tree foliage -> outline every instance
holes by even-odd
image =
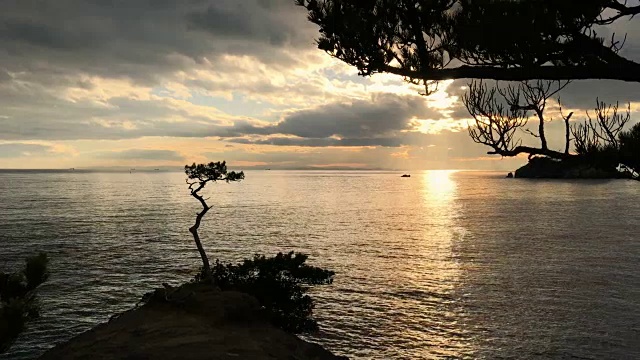
[[[201,203],[203,209],[196,214],[196,219],[194,225],[188,229],[192,234],[203,264],[203,270],[205,274],[209,274],[211,270],[208,257],[199,237],[198,231],[201,221],[204,216],[212,207],[207,204],[200,192],[205,187],[207,183],[220,181],[231,182],[239,181],[244,179],[244,174],[241,170],[240,172],[228,171],[225,160],[221,162],[211,162],[207,164],[194,164],[185,166],[185,173],[187,176],[187,181],[191,195]]]
[[[315,302],[307,293],[310,286],[332,284],[334,272],[305,264],[308,255],[290,252],[286,254],[280,253],[273,257],[266,257],[262,255],[255,255],[253,259],[247,259],[237,265],[227,264],[216,261],[211,273],[211,277],[215,285],[224,290],[234,290],[244,292],[256,297],[267,312],[273,324],[291,333],[311,332],[318,329],[317,321],[311,317]],[[196,281],[203,281],[206,277],[206,273],[202,272],[196,276]]]
[[[366,0],[296,0],[297,4],[307,9],[309,20],[320,27],[319,48],[350,65],[357,67],[362,76],[377,73],[393,73],[404,77],[411,82],[428,85],[428,81],[461,78],[508,80],[547,79],[552,80],[600,78],[640,81],[640,65],[618,54],[626,37],[603,38],[599,27],[640,13],[640,6],[629,6],[623,0],[585,0],[581,2],[545,0]]]
[[[24,267],[21,271],[12,273],[6,273],[0,272],[0,354],[8,350],[8,349],[18,336],[25,328],[27,321],[39,317],[39,306],[36,296],[36,289],[48,279],[48,259],[46,254],[43,253],[27,258]]]

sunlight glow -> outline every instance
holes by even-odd
[[[423,189],[424,200],[431,203],[436,203],[445,205],[453,201],[456,193],[456,184],[451,177],[458,170],[433,170],[424,172],[422,177],[423,185],[424,185]]]
[[[465,130],[468,126],[467,120],[455,120],[451,119],[433,120],[429,119],[429,120],[416,119],[415,121],[420,125],[417,128],[417,130],[423,133],[430,134],[437,134],[443,131],[449,131],[456,132]]]

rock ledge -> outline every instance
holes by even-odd
[[[49,350],[39,359],[88,359],[92,360],[113,359],[141,360],[146,359],[251,359],[323,360],[348,359],[333,354],[319,345],[304,341],[295,336],[273,326],[269,323],[256,299],[244,293],[217,290],[210,286],[187,284],[158,299],[158,294],[165,294],[165,289],[156,289],[156,295],[146,304],[121,314],[109,321]]]

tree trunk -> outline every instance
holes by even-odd
[[[566,139],[565,146],[565,152],[564,150],[565,155],[569,155],[570,141],[570,128],[569,121],[573,114],[573,112],[572,112],[566,117],[564,117],[565,125],[565,141]]]
[[[544,124],[544,118],[542,110],[541,110],[537,108],[536,109],[535,111],[539,119],[539,128],[538,132],[541,142],[541,146],[542,150],[548,150],[548,147],[545,133]]]
[[[202,197],[193,191],[191,195],[201,202],[203,209],[201,212],[197,213],[195,224],[188,229],[192,234],[203,263],[203,270],[205,277],[209,277],[211,274],[211,269],[209,260],[207,255],[202,245],[201,241],[199,237],[198,230],[202,219],[207,212],[210,208]]]

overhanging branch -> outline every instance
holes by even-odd
[[[432,69],[423,72],[403,69],[387,65],[382,66],[378,71],[386,72],[414,79],[432,80],[437,81],[463,78],[476,79],[490,79],[506,81],[522,81],[530,79],[555,80],[606,79],[634,82],[640,82],[640,64],[629,61],[627,65],[619,66],[547,66],[524,68],[504,68],[485,66],[474,66],[464,65],[456,68],[438,69]]]

